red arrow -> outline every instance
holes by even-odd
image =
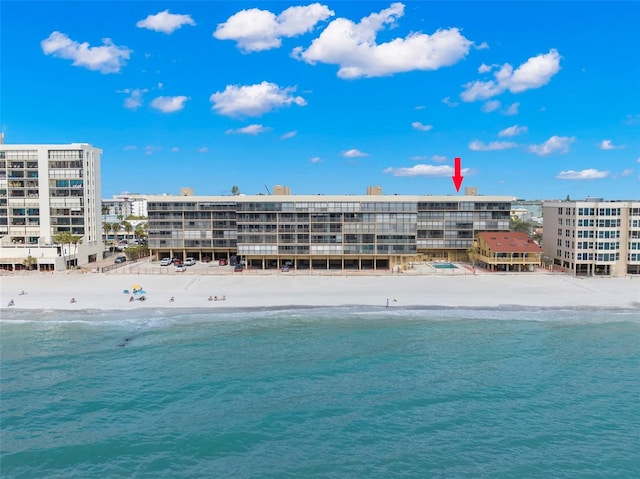
[[[458,157],[453,160],[455,161],[454,168],[454,176],[452,176],[452,179],[457,193],[458,192],[462,183],[464,177],[461,174],[461,159]]]

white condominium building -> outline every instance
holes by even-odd
[[[0,267],[4,269],[23,269],[26,261],[39,270],[65,269],[65,267],[93,262],[103,253],[101,221],[100,168],[101,150],[86,144],[0,144]],[[63,232],[68,232],[82,240],[76,244],[55,244],[55,236]]]
[[[588,198],[584,201],[567,201],[545,202],[543,214],[544,229],[543,238],[544,254],[556,264],[572,271],[574,275],[586,275],[622,276],[640,273],[640,201],[608,201],[598,198]]]

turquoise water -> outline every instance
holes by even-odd
[[[0,327],[0,435],[0,477],[7,478],[429,478],[471,477],[476,478],[640,478],[640,311],[572,310],[496,310],[328,308],[208,312],[191,311],[97,312],[4,312]]]
[[[437,269],[457,269],[458,267],[451,263],[431,263],[432,266]]]

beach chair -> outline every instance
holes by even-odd
[[[124,289],[123,292],[125,294],[129,294],[129,290],[128,289]]]

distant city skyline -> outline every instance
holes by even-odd
[[[380,185],[384,194],[421,195],[463,194],[465,187],[476,186],[483,195],[506,195],[528,199],[601,198],[632,199],[640,197],[640,95],[640,46],[636,25],[640,12],[639,2],[303,2],[24,2],[3,2],[1,22],[3,47],[0,123],[7,144],[83,142],[102,149],[102,198],[125,192],[145,194],[179,194],[181,187],[192,187],[197,195],[225,195],[237,184],[241,193],[260,194],[278,184],[290,186],[292,194],[365,194],[368,185]],[[451,179],[455,157],[461,157],[464,181],[457,194]]]

